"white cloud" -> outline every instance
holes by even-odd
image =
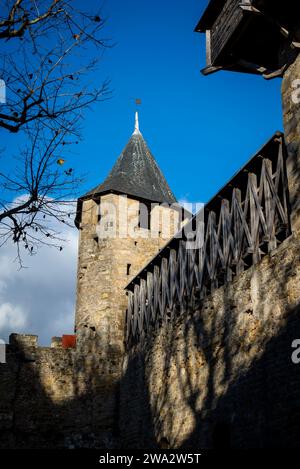
[[[12,330],[17,330],[25,326],[27,322],[26,313],[19,307],[13,305],[9,303],[4,303],[0,305],[0,330],[8,327],[14,329]]]
[[[26,268],[20,269],[16,258],[15,247],[11,242],[0,248],[0,338],[7,341],[10,333],[15,332],[33,334],[38,334],[40,345],[49,345],[52,336],[72,333],[74,328],[77,255],[77,230],[67,226],[59,227],[61,235],[66,241],[64,248],[61,252],[54,248],[48,247],[41,248],[35,256],[29,256],[25,252],[23,258]]]

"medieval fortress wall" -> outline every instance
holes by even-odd
[[[142,268],[166,243],[179,230],[179,213],[166,207],[155,206],[152,212],[153,237],[149,236],[149,231],[137,226],[139,210],[139,202],[129,197],[124,197],[114,194],[100,196],[97,202],[90,200],[84,201],[80,233],[77,291],[76,323],[77,345],[85,348],[90,347],[98,349],[98,341],[100,341],[102,350],[107,344],[109,357],[111,348],[116,348],[121,355],[124,350],[125,311],[127,306],[127,297],[124,289],[126,285]],[[99,209],[103,218],[102,231],[97,230]],[[115,213],[110,213],[112,207]]]
[[[111,448],[120,446],[119,427],[119,399],[124,351],[124,334],[127,299],[124,287],[178,230],[180,221],[178,210],[158,206],[154,207],[156,222],[152,239],[147,234],[147,230],[135,227],[135,236],[128,236],[128,226],[132,220],[134,226],[139,212],[139,202],[126,197],[126,209],[121,196],[107,193],[96,201],[88,200],[84,202],[80,234],[77,288],[77,311],[75,324],[77,340],[76,348],[63,348],[61,338],[53,338],[51,347],[38,347],[38,336],[17,334],[12,334],[6,353],[6,364],[0,364],[0,448],[17,447],[54,448],[99,447]],[[110,226],[110,221],[105,221],[114,232],[100,239],[97,228],[100,205],[103,212],[114,206],[117,216],[110,218],[115,226]],[[120,207],[124,208],[123,216],[119,216]],[[124,235],[118,236],[123,229]],[[165,227],[171,229],[164,232]]]
[[[38,347],[38,336],[11,334],[6,356],[7,363],[0,365],[0,448],[64,448],[87,447],[111,447],[115,445],[116,386],[119,376],[119,358],[111,354],[109,360],[104,360],[100,354],[82,354],[75,349],[64,349],[55,340],[50,347]]]
[[[293,82],[300,77],[300,57],[285,73],[282,86],[286,141],[288,145],[288,176],[291,205],[292,235],[259,262],[207,297],[199,307],[181,314],[150,337],[142,350],[138,347],[124,352],[125,313],[127,305],[125,286],[166,242],[162,235],[155,239],[125,237],[99,238],[96,231],[99,201],[88,199],[83,204],[80,238],[76,324],[77,348],[62,348],[60,341],[53,341],[52,347],[38,347],[36,336],[12,335],[7,351],[7,364],[0,364],[0,447],[96,447],[100,448],[127,447],[209,447],[230,444],[236,447],[277,445],[292,446],[300,443],[293,440],[300,427],[300,409],[299,400],[300,368],[291,361],[291,342],[300,336],[300,264],[299,183],[300,137],[299,105],[292,102]],[[119,194],[101,195],[102,202],[109,201],[119,207]],[[134,198],[128,202],[134,218],[139,206]]]
[[[300,232],[295,233],[278,248],[256,265],[244,272],[232,282],[216,290],[205,300],[199,309],[186,311],[174,321],[164,325],[147,342],[142,351],[134,349],[127,355],[121,389],[121,430],[125,447],[136,448],[167,444],[171,448],[210,448],[216,445],[216,433],[220,427],[222,442],[237,448],[264,447],[271,444],[282,447],[298,444],[290,428],[296,430],[300,423],[299,391],[300,379],[300,365],[293,364],[291,343],[300,336]]]
[[[300,228],[300,153],[300,95],[299,91],[300,87],[300,57],[298,54],[298,57],[292,65],[287,70],[284,75],[282,83],[282,101],[285,136],[288,152],[288,168],[289,190],[291,209],[291,216],[293,229],[296,230]]]

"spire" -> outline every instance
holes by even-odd
[[[150,151],[139,129],[138,112],[135,112],[135,126],[133,134],[104,182],[85,195],[99,194],[112,191],[137,197],[147,200],[161,203],[165,202],[171,204],[177,202],[167,182]]]
[[[135,125],[134,134],[140,134],[139,125],[139,120],[138,113],[136,110],[135,117]]]

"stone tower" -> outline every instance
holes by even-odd
[[[78,350],[100,353],[104,357],[117,357],[123,354],[124,340],[124,330],[127,301],[124,289],[127,284],[175,233],[179,229],[181,212],[176,200],[152,155],[139,129],[138,116],[136,112],[134,132],[105,181],[79,199],[77,207],[76,225],[79,230],[79,249],[75,330]]]

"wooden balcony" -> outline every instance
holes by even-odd
[[[277,2],[269,0],[211,0],[203,14],[195,30],[197,32],[206,32],[206,68],[201,72],[208,74],[222,69],[248,73],[262,74],[266,78],[271,78],[282,75],[286,66],[296,57],[300,50],[300,7],[299,2],[292,0]]]
[[[259,151],[206,205],[182,230],[181,236],[175,236],[167,245],[127,286],[128,298],[128,306],[126,318],[126,340],[128,348],[137,344],[142,346],[145,340],[161,325],[173,321],[178,313],[185,313],[189,310],[193,310],[197,304],[214,290],[231,281],[242,272],[261,260],[265,255],[273,251],[291,234],[289,198],[286,171],[286,152],[283,135],[277,132]]]

